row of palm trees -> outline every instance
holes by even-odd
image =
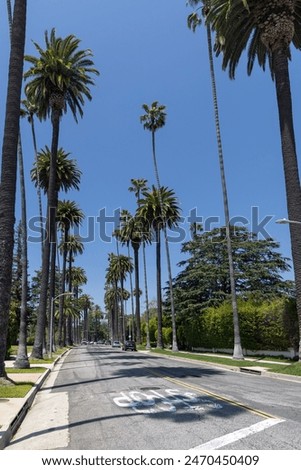
[[[149,106],[143,103],[142,107],[145,113],[139,118],[145,129],[151,131],[152,145],[152,156],[157,186],[153,185],[149,192],[146,179],[131,179],[131,185],[128,190],[135,193],[137,207],[134,216],[128,210],[122,210],[120,214],[120,227],[113,233],[117,240],[117,257],[112,252],[109,256],[109,266],[107,270],[105,300],[108,309],[114,317],[118,316],[118,303],[117,299],[118,285],[120,279],[120,289],[121,331],[121,337],[124,342],[124,303],[123,286],[127,273],[130,274],[131,295],[133,299],[133,292],[131,274],[133,269],[129,251],[127,258],[129,264],[127,270],[123,270],[124,255],[118,255],[118,242],[128,247],[132,247],[134,255],[135,287],[135,312],[132,304],[132,316],[135,317],[137,343],[141,344],[140,297],[139,264],[139,250],[142,245],[143,251],[144,281],[146,304],[146,324],[147,338],[146,347],[150,348],[149,333],[149,313],[145,245],[155,238],[156,248],[157,307],[158,330],[157,339],[157,348],[163,348],[162,322],[162,292],[161,269],[161,232],[165,233],[164,238],[168,272],[172,322],[172,350],[177,352],[176,322],[174,309],[171,264],[168,240],[167,229],[177,225],[180,218],[180,211],[174,191],[162,186],[160,182],[156,152],[155,136],[157,131],[165,125],[166,117],[166,107],[155,101]],[[108,304],[108,294],[111,282],[111,289],[115,290],[114,303]],[[116,337],[116,329],[112,328],[112,338]],[[113,320],[110,325],[114,325]]]
[[[73,35],[69,35],[65,38],[57,37],[54,29],[45,33],[45,50],[38,43],[34,42],[38,56],[25,56],[25,59],[32,65],[24,75],[25,80],[30,79],[25,88],[25,93],[29,102],[35,103],[37,110],[36,114],[40,120],[45,120],[50,116],[52,127],[52,139],[50,153],[49,178],[47,192],[47,204],[46,227],[48,232],[43,242],[42,273],[40,300],[35,339],[32,354],[33,358],[43,358],[43,342],[46,320],[46,314],[48,295],[48,282],[50,299],[54,297],[55,262],[56,256],[56,210],[58,205],[57,167],[60,125],[63,114],[70,110],[76,122],[78,121],[78,116],[83,117],[83,107],[85,98],[91,101],[90,85],[94,84],[92,75],[100,73],[93,66],[91,50],[79,50],[80,40]]]
[[[132,314],[135,326],[134,337],[139,345],[141,341],[140,299],[141,295],[139,269],[139,255],[141,247],[143,254],[143,270],[145,297],[146,329],[147,336],[146,347],[150,348],[148,321],[149,323],[149,310],[148,287],[146,257],[146,245],[155,243],[156,249],[157,316],[158,322],[157,346],[163,349],[162,324],[162,296],[161,261],[161,235],[163,231],[177,225],[180,217],[180,211],[177,199],[173,190],[161,186],[159,192],[154,184],[150,190],[147,186],[147,179],[132,179],[129,189],[137,195],[137,207],[134,215],[127,210],[122,210],[120,214],[120,226],[114,233],[117,243],[127,247],[128,255],[110,253],[106,277],[105,303],[108,311],[111,315],[112,338],[125,340],[124,333],[124,314],[123,301],[135,297],[135,306],[132,302]],[[124,290],[124,284],[129,274],[130,280],[130,292]],[[119,330],[116,321],[120,309],[121,326]],[[132,276],[133,270],[135,283],[133,289]],[[133,252],[134,264],[130,252],[131,248]]]
[[[61,220],[66,242],[70,226],[63,221],[67,207],[77,211],[76,219],[78,224],[82,215],[77,207],[70,201],[63,201],[59,206],[57,168],[60,151],[59,144],[59,132],[63,114],[70,110],[76,122],[83,116],[83,107],[85,99],[91,100],[90,86],[94,84],[93,75],[100,74],[94,67],[91,50],[79,50],[80,40],[71,34],[65,38],[57,37],[54,29],[49,34],[45,32],[45,48],[41,47],[38,43],[34,43],[38,56],[25,56],[25,60],[30,64],[30,68],[25,72],[24,77],[27,82],[24,90],[30,118],[33,124],[33,113],[42,121],[51,118],[52,134],[50,149],[46,146],[40,161],[35,147],[37,157],[36,168],[33,174],[39,191],[43,187],[42,174],[37,166],[42,165],[43,157],[48,158],[48,167],[44,165],[48,180],[44,179],[47,199],[46,225],[42,239],[42,275],[39,308],[32,357],[42,358],[46,321],[47,304],[55,297],[55,272],[57,225],[57,214],[61,216]],[[11,26],[11,44],[5,128],[2,158],[0,194],[0,234],[1,255],[0,272],[0,378],[6,378],[4,362],[6,350],[6,341],[9,311],[13,248],[13,241],[15,210],[17,157],[17,150],[19,138],[19,124],[22,86],[27,2],[23,0],[15,0]],[[63,247],[63,264],[66,264],[66,247]],[[72,249],[69,258],[71,263]],[[70,224],[73,218],[69,218]]]

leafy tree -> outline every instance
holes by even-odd
[[[189,322],[202,314],[208,306],[218,306],[228,299],[231,293],[229,277],[225,228],[217,228],[209,232],[195,233],[193,239],[183,244],[182,251],[189,257],[185,260],[180,262],[179,265],[182,269],[175,279],[174,286],[176,303],[179,314],[179,322]],[[255,303],[260,303],[265,300],[271,300],[280,296],[293,297],[293,282],[283,280],[282,275],[289,270],[288,259],[283,257],[278,251],[280,245],[271,239],[258,239],[244,227],[232,227],[231,232],[233,251],[233,259],[236,276],[236,284],[238,297],[245,300],[250,299]]]
[[[301,44],[301,0],[270,0],[262,3],[256,0],[241,0],[237,1],[221,0],[211,0],[209,13],[207,18],[216,33],[216,48],[217,54],[222,53],[222,66],[229,71],[230,78],[234,78],[236,69],[243,51],[247,49],[247,70],[250,75],[256,60],[263,69],[269,64],[276,91],[284,171],[288,214],[290,220],[301,221],[301,191],[295,140],[289,69],[290,50],[291,44],[300,50]],[[290,228],[291,243],[296,287],[297,308],[299,320],[299,329],[301,333],[301,232],[297,225],[291,223]],[[301,359],[301,346],[299,352]]]

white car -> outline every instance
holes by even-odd
[[[121,345],[120,341],[113,341],[112,346],[113,347],[115,347],[120,348],[121,346]]]

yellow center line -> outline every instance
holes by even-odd
[[[173,377],[167,376],[157,372],[147,369],[151,374],[162,378],[168,381],[184,387],[190,389],[194,390],[198,392],[203,393],[214,398],[225,402],[237,407],[241,408],[264,418],[279,419],[275,416],[256,409],[252,407],[231,399],[209,391],[200,387],[199,386],[187,383]]]

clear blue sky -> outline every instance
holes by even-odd
[[[186,27],[186,19],[191,10],[184,0],[96,0],[30,0],[28,4],[28,16],[26,54],[36,54],[31,41],[44,45],[44,31],[55,27],[58,35],[65,36],[72,33],[82,40],[81,49],[92,48],[96,68],[101,72],[92,91],[94,101],[85,103],[83,120],[76,124],[70,115],[62,117],[60,145],[76,159],[83,174],[80,192],[61,194],[61,198],[75,199],[92,225],[88,231],[86,221],[82,229],[82,236],[91,235],[91,227],[95,227],[95,238],[85,244],[85,253],[75,262],[86,270],[88,281],[85,291],[93,297],[95,302],[103,306],[104,281],[108,253],[115,250],[115,243],[100,241],[96,218],[103,207],[109,216],[118,207],[135,210],[135,197],[128,190],[131,178],[146,178],[152,185],[155,180],[151,157],[151,137],[140,124],[139,117],[142,113],[142,104],[157,100],[167,108],[166,127],[157,133],[157,152],[161,184],[174,189],[179,199],[183,216],[188,218],[190,209],[196,208],[199,215],[205,218],[215,216],[224,222],[220,178],[216,143],[205,31],[202,27],[194,34]],[[271,236],[280,242],[282,254],[291,257],[288,226],[275,224],[275,219],[287,216],[275,90],[269,72],[264,73],[256,67],[252,76],[247,78],[244,60],[240,64],[235,81],[230,81],[217,60],[216,72],[225,163],[231,216],[241,216],[250,220],[253,207],[258,207],[260,220],[269,215],[274,216],[266,227]],[[6,7],[2,1],[0,8],[0,62],[2,79],[0,89],[0,129],[2,139],[3,114],[5,103],[8,38]],[[291,69],[291,78],[295,115],[295,126],[299,155],[300,145],[301,54],[295,54]],[[25,120],[22,124],[22,138],[27,178],[34,159],[29,125]],[[155,252],[152,246],[147,252],[150,297],[155,299]],[[28,177],[27,189],[28,218],[36,216],[38,212],[36,192]],[[38,144],[40,148],[51,143],[51,129],[49,123],[36,124]],[[29,268],[31,273],[40,266],[40,246],[36,243],[29,243]],[[181,243],[171,243],[171,253],[174,276],[178,270],[176,264],[183,258],[180,253]],[[163,251],[163,282],[167,281],[165,255]],[[188,222],[183,225],[189,238]],[[107,234],[111,232],[112,226],[108,225]]]

